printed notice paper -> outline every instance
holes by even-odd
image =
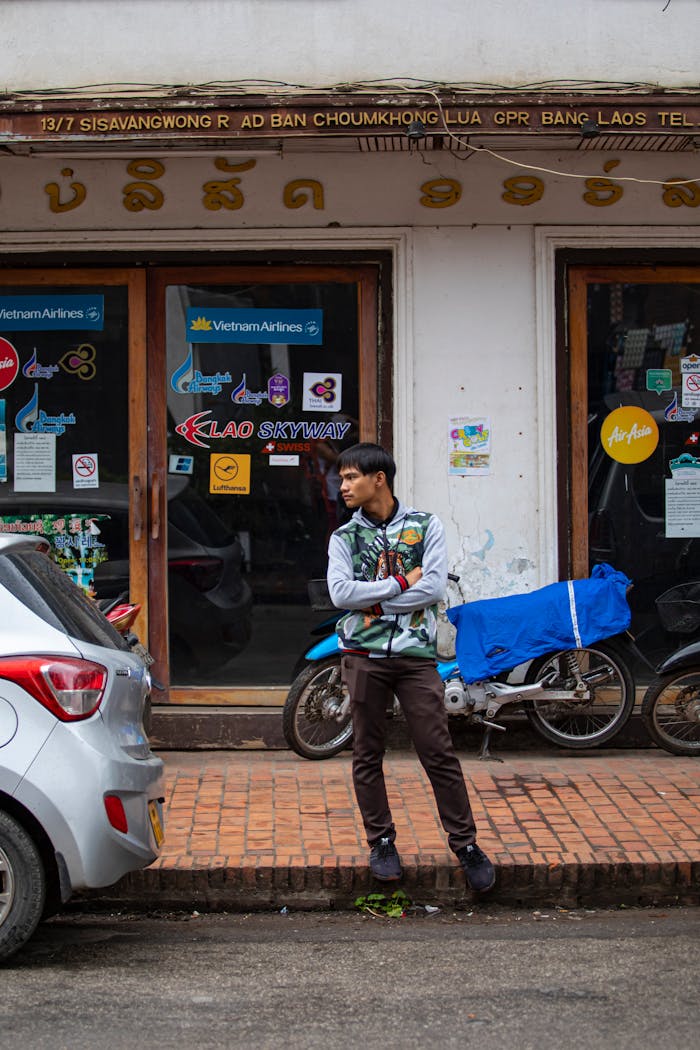
[[[16,433],[14,437],[14,491],[19,492],[56,492],[56,435],[49,433],[32,433],[26,434]]]

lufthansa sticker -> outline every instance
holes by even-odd
[[[250,474],[251,456],[247,454],[239,454],[223,453],[223,454],[210,454],[210,482],[209,491],[213,494],[248,494],[250,490]]]

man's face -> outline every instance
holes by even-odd
[[[362,474],[357,467],[348,467],[340,470],[339,475],[341,480],[340,493],[347,507],[353,509],[366,506],[376,495],[384,477],[383,472],[368,474]]]

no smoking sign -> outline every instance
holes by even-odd
[[[83,454],[72,454],[73,480],[73,486],[76,489],[87,488],[99,488],[99,482],[98,457],[97,453]]]
[[[682,374],[682,407],[695,408],[700,407],[700,373],[694,372]]]

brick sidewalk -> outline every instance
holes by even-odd
[[[511,903],[632,903],[656,900],[700,903],[700,762],[652,751],[505,754],[502,764],[461,756],[479,831],[479,843],[497,865],[497,884],[489,899]],[[365,839],[352,792],[350,755],[345,754],[324,762],[306,762],[289,752],[164,752],[167,773],[166,840],[161,858],[147,871],[134,874],[100,897],[123,903],[229,909],[292,906],[343,906],[371,888],[382,889],[369,877]],[[415,900],[457,903],[469,897],[459,865],[447,848],[427,779],[412,752],[387,754],[385,768],[404,871],[403,889]]]

